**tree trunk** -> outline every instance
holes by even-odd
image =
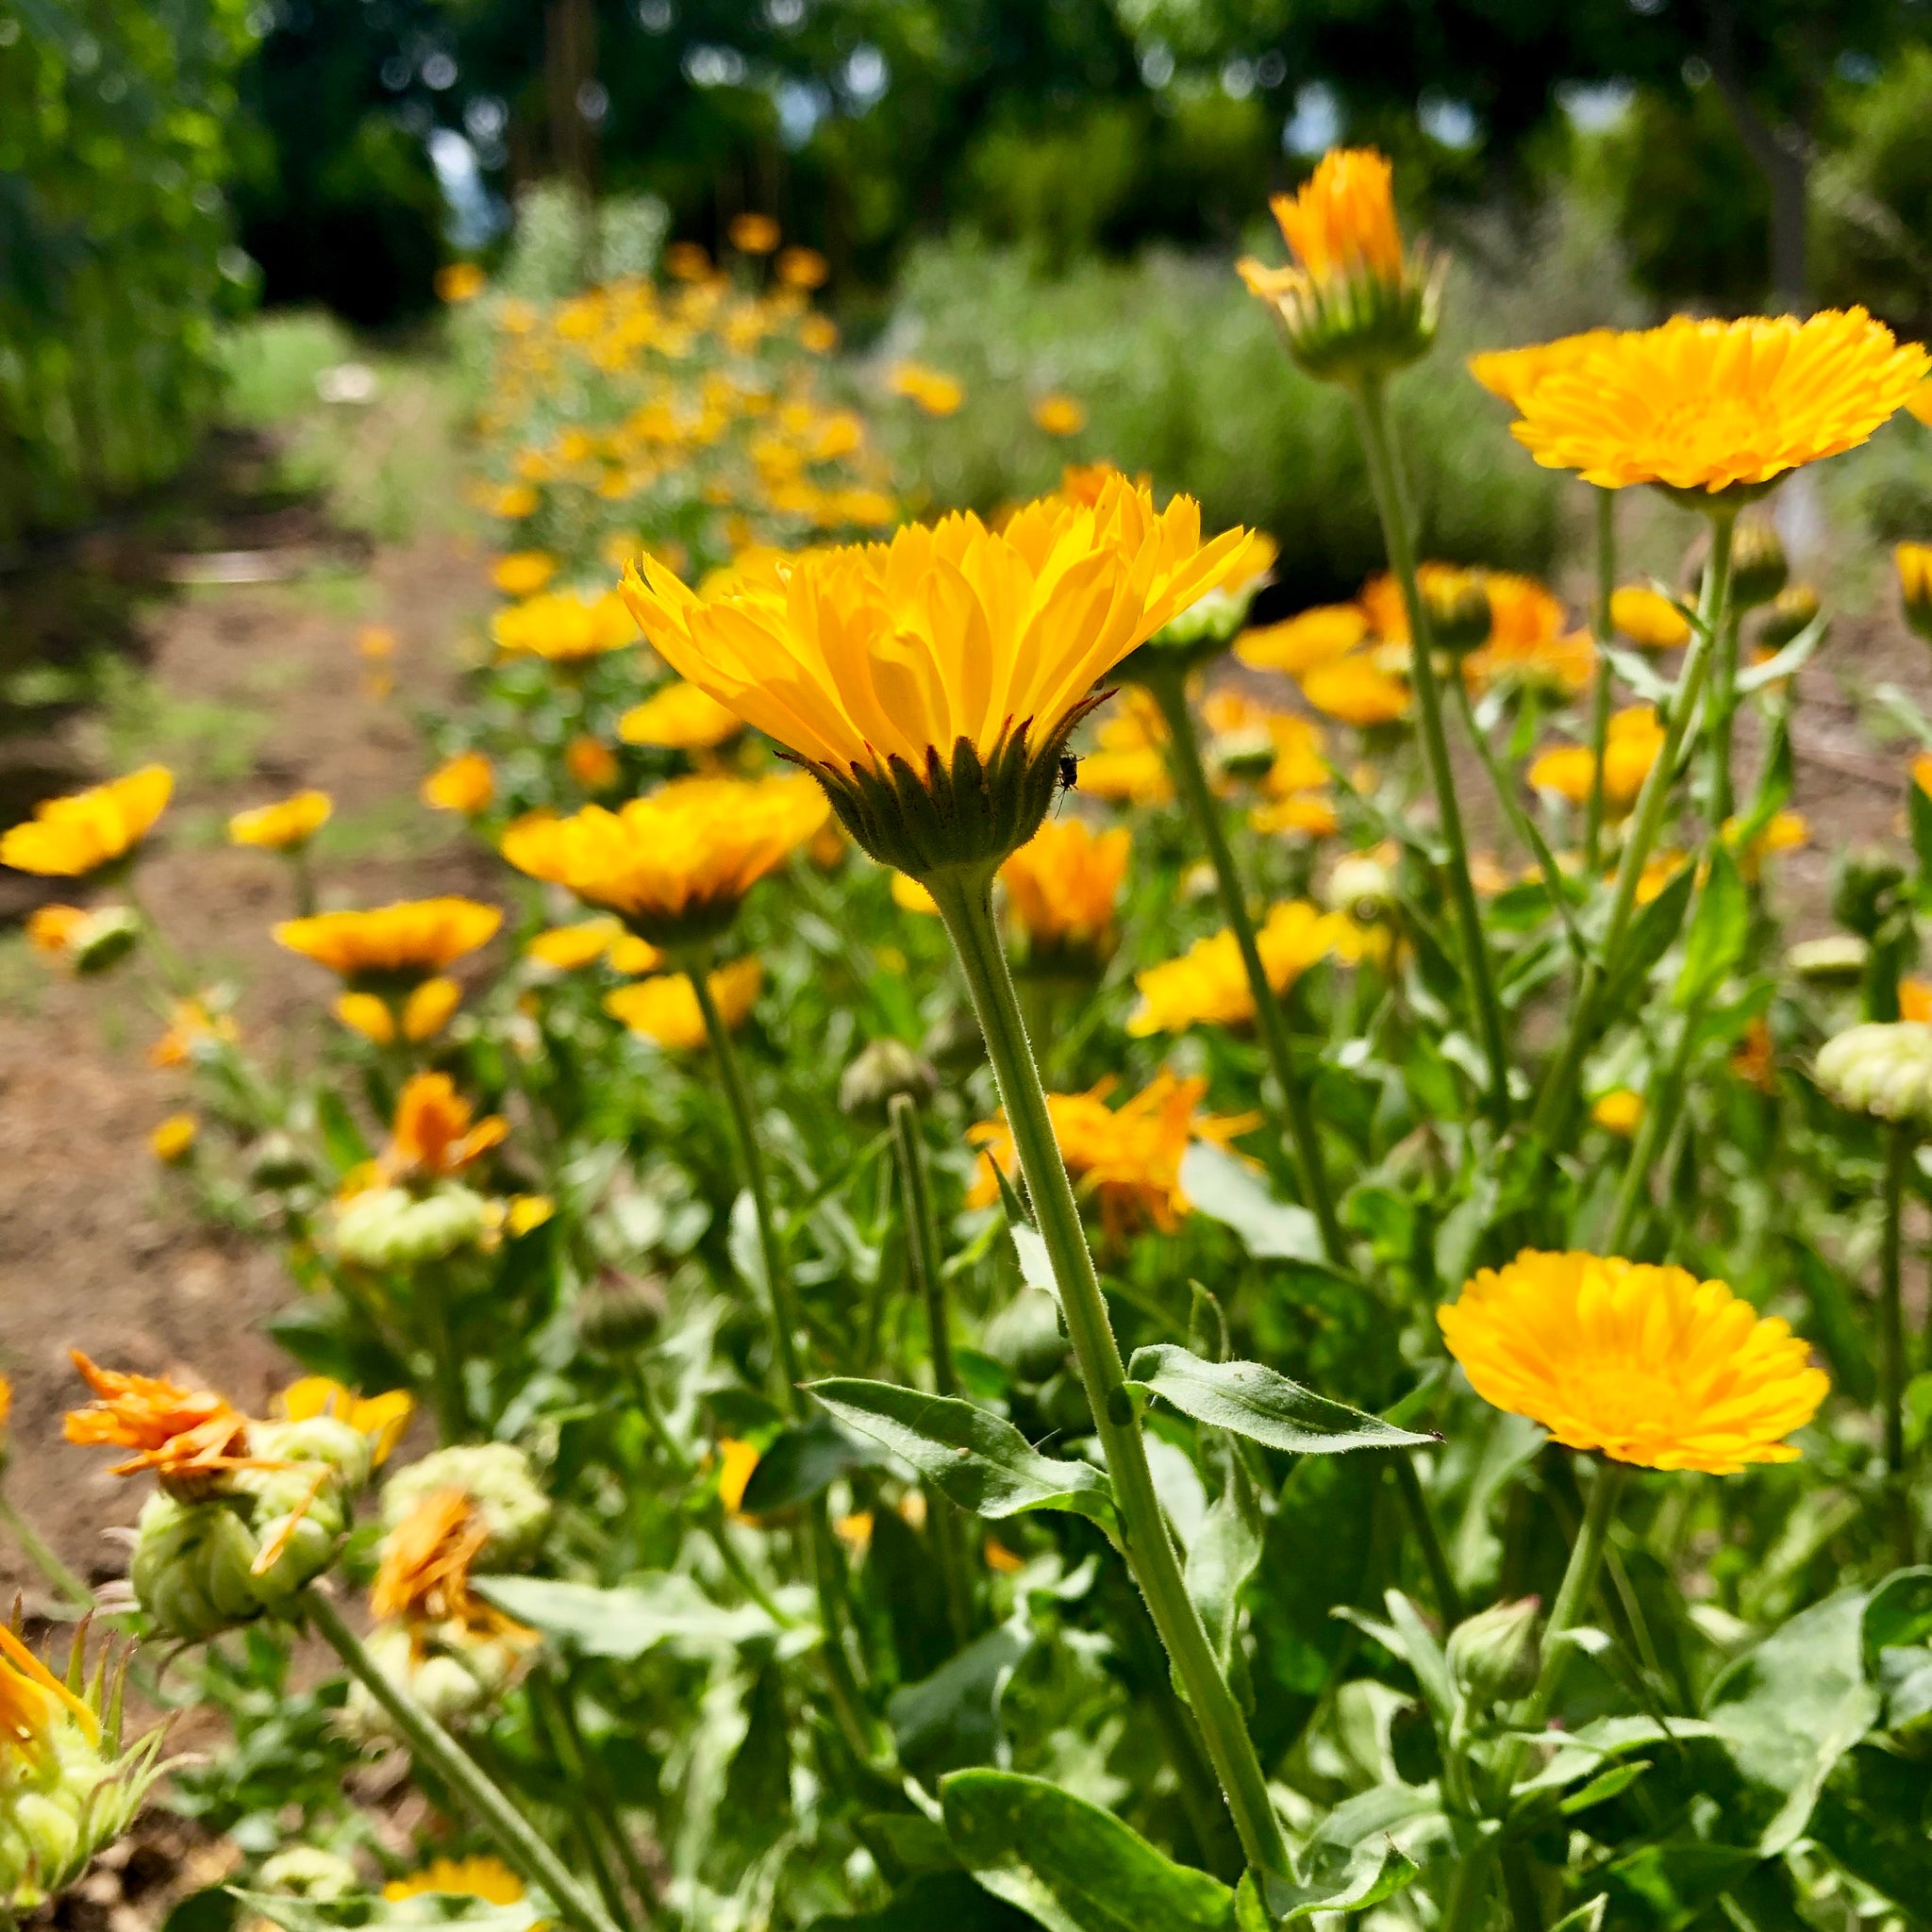
[[[545,21],[545,87],[553,165],[570,186],[577,207],[581,253],[577,270],[585,282],[595,280],[595,216],[596,127],[584,109],[585,92],[596,79],[596,22],[591,0],[549,0]]]
[[[1772,297],[1786,311],[1802,314],[1809,310],[1807,238],[1810,142],[1803,128],[1790,121],[1772,125],[1751,99],[1737,55],[1732,12],[1726,4],[1711,7],[1708,58],[1710,71],[1743,143],[1766,178],[1772,201],[1771,236]]]

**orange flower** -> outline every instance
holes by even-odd
[[[29,941],[37,951],[55,957],[64,956],[71,948],[92,916],[83,908],[58,903],[38,907],[27,918],[26,932]]]
[[[1410,696],[1407,683],[1383,670],[1371,652],[1359,652],[1312,668],[1300,678],[1303,694],[1314,708],[1341,722],[1363,729],[1397,722],[1407,716]]]
[[[76,877],[87,875],[133,851],[152,827],[170,799],[174,779],[168,769],[155,764],[114,781],[36,805],[33,818],[0,836],[0,864],[41,875]]]
[[[708,1044],[708,1039],[696,994],[688,976],[681,974],[648,977],[606,995],[605,1009],[632,1030],[672,1052],[696,1052]],[[707,985],[726,1031],[734,1031],[751,1012],[761,986],[762,969],[756,956],[735,960],[707,975]]]
[[[101,1369],[75,1348],[70,1357],[98,1399],[85,1407],[68,1412],[64,1424],[65,1440],[83,1446],[106,1445],[136,1452],[129,1459],[112,1467],[116,1475],[154,1471],[164,1479],[183,1480],[257,1465],[248,1454],[248,1421],[223,1397],[210,1391],[185,1390],[166,1379]]]
[[[464,1489],[451,1488],[426,1493],[385,1538],[382,1558],[371,1591],[371,1610],[379,1621],[401,1619],[416,1625],[456,1621],[471,1625],[496,1613],[471,1595],[470,1568],[489,1541],[489,1526]]]
[[[564,759],[569,774],[582,789],[594,793],[607,791],[615,786],[622,773],[614,753],[599,740],[588,734],[577,734],[565,745]]]
[[[1072,959],[1098,966],[1113,948],[1115,909],[1131,852],[1131,834],[1124,826],[1095,836],[1082,820],[1071,817],[1044,822],[1032,840],[1013,853],[1001,869],[1009,920],[1019,928],[1035,961]]]
[[[757,212],[744,212],[735,217],[728,225],[727,234],[732,246],[744,254],[766,255],[776,249],[780,239],[780,226],[771,216]]]
[[[473,749],[449,758],[424,779],[420,791],[422,802],[431,808],[474,816],[487,809],[493,800],[495,786],[493,769],[488,757]]]
[[[796,245],[783,249],[774,264],[778,279],[787,287],[804,291],[815,290],[823,286],[829,277],[829,266],[824,255],[812,248]]]
[[[458,1094],[449,1075],[435,1071],[413,1074],[398,1098],[391,1142],[378,1163],[387,1181],[451,1178],[508,1138],[508,1122],[496,1114],[474,1122],[473,1106]]]
[[[239,1039],[239,1029],[231,1014],[213,1011],[199,998],[176,999],[171,1009],[170,1025],[149,1051],[149,1063],[158,1069],[178,1068]]]
[[[501,910],[462,897],[447,896],[361,910],[326,913],[283,923],[273,928],[276,942],[332,970],[347,980],[396,981],[407,984],[446,970],[456,959],[488,942],[502,924]]]
[[[1044,433],[1056,437],[1071,437],[1085,427],[1088,418],[1085,407],[1073,397],[1056,393],[1041,398],[1034,405],[1032,413],[1035,423]]]

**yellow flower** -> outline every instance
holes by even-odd
[[[460,261],[444,265],[437,270],[435,277],[435,292],[445,304],[456,305],[467,303],[478,297],[488,286],[486,275],[479,266],[472,262]]]
[[[1085,407],[1074,398],[1056,392],[1043,397],[1033,406],[1032,414],[1036,425],[1046,434],[1057,437],[1071,437],[1085,427],[1088,418]]]
[[[797,335],[800,345],[812,355],[828,355],[838,347],[840,338],[837,325],[829,317],[814,313],[803,317],[798,324]]]
[[[887,387],[891,393],[912,400],[926,413],[939,417],[950,416],[960,408],[965,398],[964,387],[956,378],[908,359],[896,364],[887,376]]]
[[[756,1445],[738,1439],[724,1438],[720,1441],[720,1466],[718,1488],[720,1500],[726,1511],[735,1516],[739,1514],[744,1492],[760,1458],[760,1452]]]
[[[1738,856],[1740,874],[1747,882],[1757,879],[1765,857],[1780,852],[1801,848],[1808,842],[1810,829],[1808,822],[1802,813],[1779,809]],[[1722,835],[1726,844],[1736,850],[1743,821],[1734,815],[1725,821],[1722,828]]]
[[[663,261],[666,272],[676,280],[691,283],[704,282],[711,274],[710,258],[703,245],[690,241],[676,241],[668,245],[664,251]]]
[[[1690,625],[1681,609],[1669,598],[1645,586],[1632,585],[1615,589],[1610,599],[1610,618],[1614,629],[1643,650],[1657,651],[1679,648],[1690,641]]]
[[[406,1391],[394,1391],[365,1399],[329,1377],[318,1374],[298,1378],[275,1397],[274,1411],[284,1420],[297,1423],[325,1415],[342,1421],[371,1440],[371,1457],[374,1467],[385,1462],[405,1432],[415,1408],[413,1399]]]
[[[1157,512],[1150,491],[1112,476],[1091,508],[1050,497],[1023,508],[996,534],[969,513],[899,529],[890,544],[808,552],[701,599],[651,561],[625,575],[625,593],[649,639],[679,673],[807,762],[827,787],[849,831],[877,859],[918,875],[944,864],[995,863],[1032,835],[1055,794],[1059,752],[1072,726],[1092,705],[1095,681],[1245,561],[1249,533],[1236,528],[1203,545],[1196,506],[1184,496]]]
[[[1825,1374],[1809,1365],[1807,1346],[1781,1319],[1760,1317],[1722,1281],[1699,1281],[1687,1271],[1586,1255],[1524,1252],[1501,1271],[1481,1271],[1438,1316],[1449,1348],[1480,1396],[1496,1407],[1535,1420],[1568,1448],[1599,1450],[1615,1460],[1651,1468],[1732,1474],[1750,1463],[1792,1461],[1800,1452],[1782,1439],[1810,1420],[1829,1389]]]
[[[544,930],[526,942],[525,956],[557,971],[571,971],[584,967],[604,957],[614,941],[625,935],[618,920],[607,916]]]
[[[1653,707],[1641,705],[1624,708],[1609,719],[1605,749],[1603,787],[1605,809],[1613,816],[1627,812],[1635,803],[1666,736]],[[1591,789],[1596,763],[1588,746],[1565,746],[1542,753],[1531,765],[1527,776],[1532,788],[1556,791],[1574,805],[1587,804]]]
[[[496,613],[491,630],[500,648],[508,653],[536,656],[553,662],[580,662],[637,643],[637,628],[629,620],[622,599],[610,591],[590,598],[566,591],[541,593]]]
[[[228,820],[228,835],[233,843],[286,852],[305,845],[331,816],[334,803],[329,793],[319,790],[308,790],[277,802],[238,813]]]
[[[149,1064],[159,1069],[175,1069],[239,1040],[239,1028],[231,1014],[212,1010],[201,998],[183,998],[173,1002],[168,1028],[149,1050]]]
[[[1127,1030],[1134,1037],[1184,1030],[1196,1023],[1241,1026],[1255,1020],[1254,999],[1233,932],[1225,928],[1197,941],[1183,955],[1135,975],[1141,1001],[1128,1020]],[[1274,905],[1256,940],[1268,983],[1277,995],[1284,993],[1305,971],[1332,955],[1349,962],[1360,958],[1361,941],[1357,927],[1341,913],[1324,912],[1306,901],[1289,901]]]
[[[537,877],[562,884],[581,898],[617,912],[642,938],[666,944],[716,933],[728,924],[746,891],[818,831],[828,812],[819,790],[802,776],[757,780],[696,777],[676,780],[614,812],[592,805],[567,820],[540,816],[520,821],[506,831],[502,852],[510,864]]]
[[[1406,252],[1394,210],[1391,162],[1374,149],[1337,149],[1327,152],[1296,195],[1275,195],[1270,205],[1295,262],[1278,270],[1245,258],[1237,266],[1250,291],[1274,306],[1284,322],[1291,352],[1312,375],[1348,380],[1401,369],[1424,351],[1435,331],[1441,283],[1423,258]]]
[[[1115,909],[1131,854],[1131,834],[1124,826],[1095,835],[1083,821],[1073,817],[1044,822],[1032,840],[1009,856],[1000,872],[1009,921],[1024,935],[1031,963],[1040,966],[1061,963],[1096,970],[1113,951]]]
[[[378,1045],[388,1045],[393,1041],[396,1032],[395,1015],[389,1002],[376,994],[354,991],[341,992],[331,1006],[335,1017],[344,1025]]]
[[[522,1193],[511,1196],[506,1204],[504,1219],[504,1229],[511,1239],[520,1239],[551,1220],[555,1214],[555,1203],[549,1195]]]
[[[1409,694],[1407,684],[1381,668],[1373,653],[1362,651],[1312,667],[1299,679],[1303,694],[1314,708],[1343,723],[1364,729],[1399,721],[1408,713]]]
[[[1654,329],[1625,332],[1598,331],[1543,346],[1540,363],[1519,366],[1477,357],[1472,366],[1479,380],[1508,398],[1519,413],[1511,431],[1543,466],[1574,470],[1606,489],[1652,482],[1681,491],[1756,490],[1793,468],[1857,446],[1896,411],[1927,375],[1927,353],[1916,344],[1902,346],[1861,308],[1731,322],[1677,317]]]
[[[430,1893],[440,1893],[476,1897],[504,1907],[519,1904],[525,1896],[525,1885],[509,1868],[494,1857],[479,1856],[457,1859],[438,1857],[417,1873],[384,1883],[383,1897],[392,1903]]]
[[[1912,781],[1922,790],[1932,795],[1932,753],[1923,753],[1914,758],[1910,769]]]
[[[390,1141],[376,1164],[386,1184],[413,1179],[434,1180],[453,1177],[508,1138],[508,1122],[495,1114],[475,1121],[471,1104],[458,1095],[449,1075],[432,1071],[413,1074],[398,1095]]]
[[[615,755],[599,739],[588,734],[577,734],[564,747],[564,763],[571,776],[584,790],[592,793],[608,791],[616,785],[621,775],[621,768]]]
[[[733,247],[743,253],[758,255],[771,254],[777,246],[780,239],[779,225],[771,216],[756,212],[744,212],[733,218],[727,229],[728,238]]]
[[[1167,732],[1157,704],[1145,691],[1132,686],[1124,692],[1118,708],[1095,729],[1096,749],[1079,757],[1075,779],[1080,791],[1115,802],[1145,806],[1167,804],[1174,795],[1166,756]]]
[[[679,680],[670,684],[623,714],[618,723],[618,737],[625,743],[688,751],[715,748],[743,731],[743,721],[695,685]]]
[[[198,1132],[198,1124],[192,1114],[178,1113],[168,1117],[156,1125],[149,1135],[150,1149],[157,1159],[171,1165],[184,1161],[193,1145]]]
[[[38,908],[28,917],[25,929],[29,942],[37,951],[58,958],[70,952],[93,916],[83,908],[55,902]]]
[[[138,845],[160,815],[172,794],[173,775],[166,768],[155,764],[106,784],[37,804],[31,820],[9,828],[0,839],[0,864],[40,875],[82,877],[125,856]]]
[[[1256,807],[1249,812],[1249,824],[1262,835],[1295,835],[1311,839],[1333,836],[1340,828],[1340,817],[1332,801],[1318,791],[1298,791]]]
[[[458,812],[471,817],[487,810],[493,799],[495,788],[493,768],[488,757],[474,749],[458,755],[443,762],[424,780],[420,790],[421,802],[432,809]]]
[[[821,288],[829,277],[829,266],[824,255],[812,248],[795,245],[784,249],[777,258],[775,269],[779,281],[790,288],[807,291]]]
[[[919,915],[938,917],[939,908],[930,891],[915,878],[895,870],[891,876],[890,891],[893,904],[901,909]]]
[[[541,550],[523,550],[499,557],[491,568],[491,579],[496,589],[511,598],[528,598],[542,591],[556,574],[558,567],[557,559]]]
[[[1220,1146],[1261,1124],[1259,1113],[1220,1118],[1197,1111],[1208,1084],[1204,1076],[1182,1080],[1166,1072],[1116,1110],[1106,1104],[1113,1083],[1108,1079],[1085,1093],[1048,1093],[1046,1100],[1058,1144],[1070,1174],[1080,1188],[1098,1200],[1107,1234],[1117,1240],[1147,1221],[1163,1232],[1173,1232],[1191,1207],[1180,1184],[1180,1166],[1190,1145],[1198,1141]],[[1017,1153],[1004,1114],[969,1129],[968,1141],[983,1150],[978,1176],[968,1197],[969,1205],[987,1206],[999,1197],[993,1166],[1011,1175]]]
[[[1611,1133],[1626,1139],[1634,1135],[1643,1117],[1645,1106],[1642,1096],[1628,1088],[1618,1088],[1604,1093],[1591,1106],[1591,1116],[1596,1124]]]
[[[605,1009],[626,1026],[670,1051],[695,1052],[707,1046],[708,1039],[696,995],[686,974],[651,976],[606,995]],[[750,1013],[761,986],[762,969],[755,956],[734,961],[708,974],[706,982],[726,1030],[735,1030]]]
[[[1895,546],[1893,556],[1904,612],[1908,625],[1923,637],[1932,640],[1932,543],[1902,542]]]
[[[453,978],[440,974],[425,981],[411,990],[404,1001],[401,1026],[405,1039],[417,1043],[429,1040],[441,1030],[456,1011],[461,1001],[463,988]]]
[[[458,896],[445,896],[361,910],[331,912],[278,924],[272,935],[279,944],[333,971],[353,984],[363,981],[406,987],[446,970],[455,960],[485,944],[498,931],[503,916],[499,909]]]
[[[500,487],[491,494],[486,505],[494,514],[507,520],[520,520],[533,515],[540,506],[541,500],[537,489],[525,482],[517,482]]]
[[[1369,617],[1358,604],[1318,606],[1281,622],[1243,632],[1235,641],[1235,656],[1252,668],[1280,671],[1297,678],[1317,666],[1345,658],[1369,637]]]
[[[666,957],[661,949],[629,933],[621,931],[611,942],[606,956],[606,962],[615,972],[624,975],[637,975],[658,971],[664,965]]]

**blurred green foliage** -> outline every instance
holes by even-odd
[[[0,542],[35,524],[75,519],[107,496],[166,476],[190,450],[212,392],[216,317],[242,294],[249,266],[230,245],[224,204],[238,69],[250,42],[246,0],[10,0],[0,11]]]

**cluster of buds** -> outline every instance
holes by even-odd
[[[507,1123],[498,1115],[477,1120],[446,1074],[427,1073],[413,1075],[399,1096],[390,1144],[376,1160],[352,1177],[337,1213],[336,1244],[345,1261],[378,1271],[406,1271],[442,1259],[482,1241],[494,1224],[491,1203],[458,1178],[508,1136]]]
[[[1860,1024],[1832,1038],[1819,1053],[1813,1073],[1821,1090],[1840,1107],[1889,1121],[1932,1124],[1932,1025],[1918,1022]]]
[[[534,1641],[532,1634],[475,1594],[469,1586],[476,1565],[508,1568],[529,1557],[547,1525],[551,1507],[522,1452],[508,1443],[448,1446],[401,1472],[385,1488],[381,1507],[385,1534],[371,1605],[378,1623],[368,1640],[369,1655],[379,1670],[441,1724],[451,1724],[492,1705],[512,1683]],[[353,1686],[343,1723],[355,1736],[373,1740],[392,1737],[389,1717],[362,1686]]]
[[[100,1652],[91,1677],[86,1671],[84,1624],[74,1639],[64,1677],[57,1677],[13,1630],[0,1627],[0,1917],[11,1924],[77,1881],[92,1857],[125,1831],[164,1765],[158,1761],[162,1732],[158,1728],[125,1750],[122,1741],[122,1694],[127,1653]]]
[[[76,1351],[74,1359],[98,1399],[66,1417],[67,1440],[132,1450],[115,1474],[155,1474],[158,1486],[141,1512],[129,1574],[135,1599],[156,1624],[172,1636],[197,1641],[262,1616],[290,1613],[299,1593],[332,1564],[347,1527],[355,1497],[407,1424],[411,1401],[399,1392],[362,1402],[324,1377],[304,1378],[284,1393],[277,1420],[250,1419],[213,1391],[184,1390],[169,1380],[103,1370]]]

